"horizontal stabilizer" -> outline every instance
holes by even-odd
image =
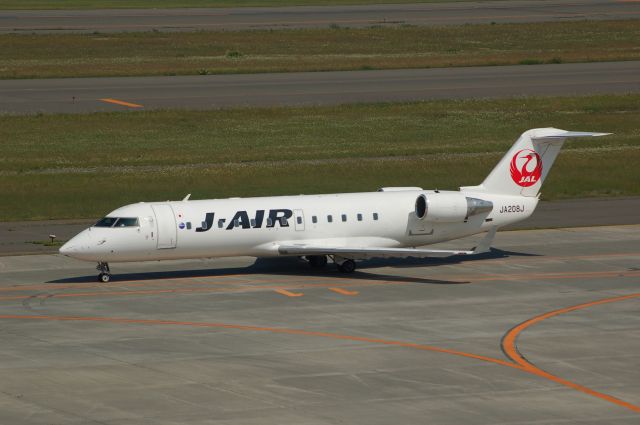
[[[532,136],[531,138],[533,142],[539,142],[549,140],[558,140],[573,137],[597,137],[611,135],[612,133],[585,132],[568,131],[562,130],[552,129],[557,131],[557,133],[553,133],[537,136]]]

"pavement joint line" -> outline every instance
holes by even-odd
[[[602,299],[545,313],[528,320],[513,328],[502,338],[500,345],[510,361],[480,355],[428,345],[385,339],[297,329],[223,323],[197,322],[151,319],[132,319],[113,317],[46,316],[42,315],[0,315],[0,320],[33,320],[83,322],[100,322],[124,324],[158,325],[175,326],[187,326],[205,328],[232,329],[236,330],[319,337],[359,342],[363,342],[415,349],[465,357],[515,369],[543,378],[638,413],[640,413],[640,407],[607,394],[596,391],[589,388],[557,376],[538,368],[526,360],[519,352],[516,345],[516,338],[522,331],[530,326],[548,318],[593,306],[611,303],[640,297],[640,292],[624,296]]]

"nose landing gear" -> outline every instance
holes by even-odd
[[[110,280],[111,276],[110,269],[108,263],[104,262],[99,262],[96,268],[100,272],[98,276],[98,281],[104,283],[108,283]]]

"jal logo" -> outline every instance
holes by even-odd
[[[542,162],[540,156],[534,150],[524,149],[516,153],[511,160],[510,169],[511,176],[514,182],[520,186],[525,187],[530,187],[539,181],[542,171]]]

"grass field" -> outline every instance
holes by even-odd
[[[333,5],[383,4],[400,3],[431,3],[460,1],[464,0],[54,0],[0,0],[0,10],[5,9],[88,9],[111,8],[166,8],[189,7],[257,7],[288,6]]]
[[[3,54],[0,63],[0,78],[28,78],[108,76],[168,75],[232,73],[412,68],[631,60],[640,60],[640,25],[635,21],[614,21],[479,25],[469,25],[434,28],[405,26],[386,28],[378,27],[359,29],[349,28],[171,33],[158,32],[103,34],[0,35],[0,50]]]
[[[459,101],[435,101],[415,103],[354,105],[331,107],[244,109],[204,111],[165,111],[76,115],[0,116],[0,220],[98,217],[119,206],[136,201],[180,199],[190,192],[193,199],[221,197],[375,190],[381,186],[422,186],[426,188],[456,189],[459,185],[479,183],[524,129],[553,125],[563,129],[614,132],[612,137],[568,142],[543,190],[544,199],[612,195],[640,195],[640,179],[640,95]]]

